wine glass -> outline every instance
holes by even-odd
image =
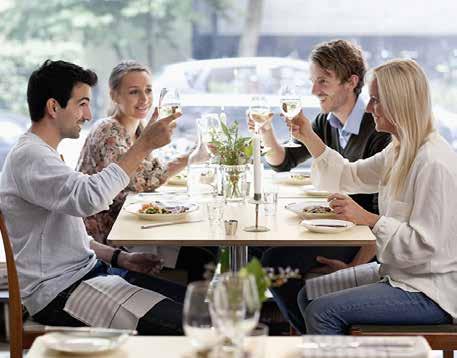
[[[203,353],[207,352],[216,346],[220,342],[220,337],[213,325],[209,309],[209,302],[208,295],[209,283],[206,281],[198,281],[189,284],[185,296],[183,312],[183,326],[185,334],[190,338],[192,346],[199,352]]]
[[[207,148],[210,157],[208,162],[213,163],[216,159],[217,155],[215,152],[215,148],[209,143],[213,140],[220,140],[222,136],[222,132],[221,123],[218,113],[205,113],[200,120],[199,125],[201,125],[203,129],[202,134],[202,138],[204,143]]]
[[[248,110],[248,115],[254,122],[254,133],[258,133],[261,127],[262,127],[268,122],[269,118],[270,108],[268,104],[267,100],[265,96],[253,96],[250,101],[249,112]]]
[[[214,286],[211,303],[212,307],[210,311],[216,326],[229,340],[229,343],[223,347],[223,349],[233,351],[235,355],[239,355],[243,340],[246,334],[257,326],[260,314],[260,303],[255,279],[253,275],[241,276],[237,273],[229,272],[220,276]]]
[[[204,121],[205,130],[203,134],[204,140],[207,144],[211,141],[214,136],[217,140],[221,135],[222,130],[220,121],[219,116],[217,113],[207,113],[202,115],[202,121]]]
[[[178,90],[174,88],[162,88],[160,94],[158,106],[159,108],[159,118],[164,118],[169,116],[177,112],[182,112],[180,96]]]
[[[288,122],[290,121],[296,116],[300,113],[301,107],[301,102],[300,97],[297,93],[294,85],[286,84],[281,87],[280,94],[280,108],[282,113]],[[300,144],[295,143],[293,140],[292,130],[293,129],[289,128],[289,138],[287,142],[282,146],[287,147],[300,147]]]

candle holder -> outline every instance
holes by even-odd
[[[260,226],[258,225],[259,221],[259,205],[263,203],[261,194],[259,193],[254,193],[254,195],[253,199],[249,200],[248,202],[252,204],[255,204],[255,225],[246,227],[243,230],[247,232],[266,232],[270,230],[268,227],[264,226]]]

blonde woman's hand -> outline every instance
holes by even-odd
[[[335,213],[337,219],[349,221],[355,224],[360,225],[366,225],[372,228],[375,225],[379,218],[379,216],[375,214],[369,212],[363,208],[347,195],[343,194],[336,193],[329,196],[328,199],[329,205]]]
[[[321,273],[326,274],[350,267],[351,265],[348,264],[340,260],[332,259],[321,256],[317,256],[315,260],[324,266],[315,267],[308,272],[317,273]]]
[[[292,129],[292,133],[293,137],[297,139],[302,142],[303,142],[307,135],[313,132],[313,128],[312,127],[311,122],[303,113],[303,111],[299,111],[301,112],[295,117],[291,120],[286,120],[286,123],[288,127]]]

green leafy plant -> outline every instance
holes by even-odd
[[[210,129],[210,133],[211,139],[210,144],[219,158],[219,164],[226,165],[243,165],[249,163],[253,154],[253,145],[251,137],[244,137],[239,134],[239,125],[237,121],[235,121],[229,126],[220,120],[221,130],[219,131],[214,128]]]
[[[264,268],[261,263],[257,258],[252,258],[246,266],[240,269],[239,274],[241,276],[253,275],[255,279],[258,292],[259,299],[261,303],[267,299],[266,292],[271,287],[279,287],[286,283],[290,279],[300,279],[301,277],[298,269],[293,270],[289,267],[285,268],[278,268],[277,272],[272,268]],[[221,251],[221,255],[219,259],[221,266],[220,273],[224,273],[229,271],[229,252],[227,248],[225,248]],[[205,279],[210,280],[214,279],[214,275],[218,275],[214,263],[205,265],[206,270],[204,274]]]
[[[224,197],[229,200],[233,200],[238,201],[244,199],[243,191],[245,191],[242,178],[245,174],[246,166],[251,160],[253,153],[253,145],[251,137],[244,137],[240,135],[238,122],[234,121],[230,126],[226,125],[221,119],[220,124],[220,130],[212,127],[209,132],[211,140],[209,143],[213,150],[217,156],[219,164],[223,165],[224,174],[223,185]]]
[[[289,267],[285,269],[281,268],[278,269],[278,272],[271,268],[264,268],[258,259],[253,258],[247,265],[240,270],[239,274],[242,276],[246,276],[250,274],[254,276],[256,281],[259,297],[260,302],[264,302],[267,298],[266,293],[268,288],[273,287],[277,287],[281,286],[286,283],[290,279],[297,279],[301,278],[298,269],[293,270]]]

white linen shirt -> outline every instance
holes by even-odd
[[[33,133],[27,132],[19,138],[18,142],[11,150],[5,162],[0,180],[0,207],[4,215],[9,232],[15,256],[19,277],[22,301],[32,316],[44,308],[62,291],[80,279],[92,269],[96,262],[96,255],[90,248],[91,237],[87,234],[82,217],[92,215],[102,210],[107,210],[113,199],[129,182],[129,176],[116,164],[111,164],[99,173],[90,176],[75,171],[68,167],[61,159],[58,152]]]
[[[392,144],[379,153],[370,158],[350,163],[334,150],[326,148],[325,152],[313,161],[312,174],[312,181],[318,188],[332,192],[359,193],[370,193],[379,192],[379,206],[380,218],[372,230],[376,237],[377,257],[381,265],[380,274],[388,279],[393,286],[409,291],[419,291],[425,294],[453,317],[455,322],[457,317],[457,201],[454,197],[457,192],[457,155],[450,146],[438,133],[434,132],[419,149],[405,182],[404,188],[397,198],[393,197],[388,187],[381,184],[381,178],[384,171],[386,161],[392,154]]]

